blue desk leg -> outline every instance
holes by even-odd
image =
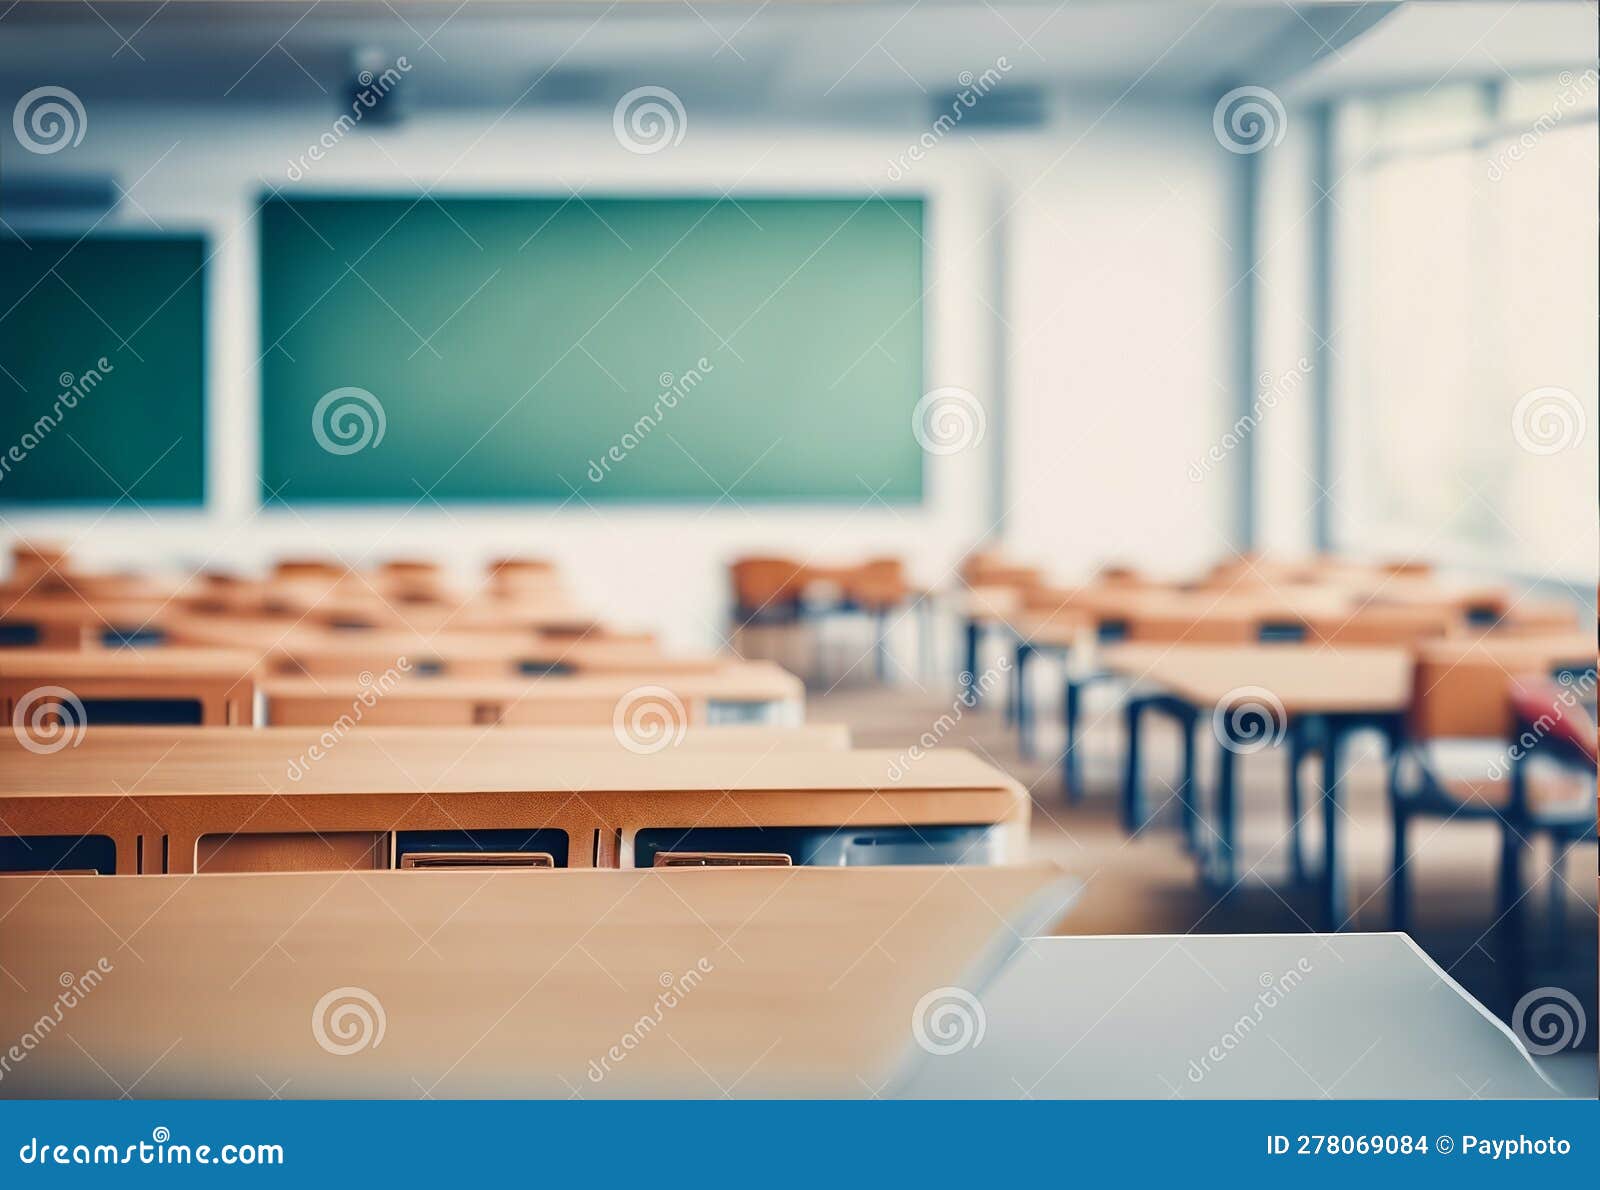
[[[1524,824],[1503,816],[1500,822],[1501,850],[1498,886],[1499,927],[1503,968],[1509,997],[1519,997],[1526,989],[1527,947],[1523,907],[1525,858],[1527,850]]]
[[[1138,700],[1130,700],[1124,708],[1126,747],[1123,781],[1122,804],[1124,828],[1130,833],[1137,833],[1144,824],[1140,739],[1143,708]]]
[[[1065,682],[1063,697],[1063,715],[1065,735],[1061,765],[1064,796],[1070,802],[1081,800],[1082,792],[1080,761],[1077,752],[1077,730],[1080,713],[1082,686],[1074,677],[1068,676]]]
[[[1216,839],[1213,844],[1215,877],[1225,891],[1231,891],[1235,882],[1236,779],[1235,764],[1237,756],[1230,740],[1222,740],[1219,747],[1216,783]]]
[[[978,670],[978,660],[980,648],[981,627],[977,619],[968,619],[965,625],[964,666],[961,684],[964,691],[970,690],[970,695],[975,706],[978,698],[978,689],[976,681]]]
[[[1346,927],[1347,894],[1340,854],[1341,816],[1338,801],[1344,731],[1340,725],[1328,720],[1323,724],[1320,739],[1322,750],[1323,869],[1322,878],[1324,919],[1329,930],[1340,930]]]
[[[878,683],[885,683],[888,679],[888,646],[887,641],[889,612],[887,608],[880,608],[874,614],[874,630],[875,634],[874,649],[876,675]]]
[[[1197,746],[1196,735],[1199,716],[1179,718],[1183,733],[1183,766],[1178,793],[1181,804],[1182,823],[1186,847],[1192,854],[1197,852],[1200,844],[1198,811],[1196,800],[1198,796],[1197,769]]]
[[[1300,825],[1303,811],[1301,777],[1301,769],[1307,753],[1305,733],[1308,729],[1305,721],[1296,721],[1290,725],[1288,732],[1288,766],[1287,797],[1290,822],[1289,837],[1291,875],[1294,882],[1303,883],[1305,879],[1305,868]]]
[[[1035,753],[1031,699],[1027,683],[1027,664],[1034,651],[1031,645],[1020,639],[1015,647],[1015,714],[1019,753],[1024,759],[1033,760]]]

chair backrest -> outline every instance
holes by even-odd
[[[1512,675],[1529,673],[1546,674],[1573,658],[1576,642],[1559,638],[1524,637],[1490,632],[1474,636],[1453,636],[1421,642],[1417,647],[1418,657],[1410,724],[1411,736],[1417,740],[1455,738],[1508,739],[1514,725],[1511,701]],[[1590,643],[1576,660],[1594,655]]]
[[[1413,743],[1437,739],[1507,739],[1513,726],[1509,697],[1510,680],[1504,666],[1485,655],[1442,653],[1424,648],[1417,660],[1407,730]]]
[[[1043,583],[1043,573],[1039,567],[1016,564],[1008,560],[997,551],[980,551],[967,556],[961,565],[959,573],[964,586],[971,588],[985,587],[1027,589]]]
[[[736,608],[746,611],[780,607],[797,602],[803,580],[803,565],[791,559],[775,557],[744,557],[736,560],[729,566]]]
[[[338,580],[347,573],[347,568],[335,560],[303,557],[290,557],[279,559],[273,566],[273,576],[282,579],[317,579]]]

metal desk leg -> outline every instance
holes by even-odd
[[[1217,836],[1212,856],[1217,880],[1226,892],[1232,890],[1234,883],[1234,763],[1238,758],[1231,739],[1223,739],[1217,751]]]
[[[1321,733],[1323,771],[1321,793],[1323,817],[1323,870],[1321,874],[1325,923],[1330,930],[1341,930],[1347,926],[1347,893],[1340,853],[1341,816],[1338,803],[1344,733],[1343,726],[1331,721],[1325,721]]]
[[[965,625],[965,660],[961,685],[970,690],[975,706],[978,693],[977,687],[978,659],[980,648],[981,626],[978,620],[969,617]]]
[[[888,679],[888,650],[887,641],[889,609],[885,607],[877,610],[874,614],[874,650],[876,675],[878,683],[885,683]]]
[[[1179,719],[1183,734],[1183,766],[1178,793],[1186,848],[1192,853],[1197,853],[1200,845],[1198,810],[1196,802],[1198,796],[1196,731],[1199,720],[1198,716]]]
[[[1077,729],[1081,709],[1080,705],[1083,686],[1077,679],[1070,675],[1065,680],[1063,699],[1063,712],[1065,740],[1061,762],[1063,792],[1068,802],[1076,802],[1082,798],[1081,765],[1077,750]]]
[[[1304,883],[1306,876],[1302,841],[1301,822],[1303,811],[1301,769],[1307,754],[1306,740],[1307,724],[1302,720],[1290,724],[1288,731],[1288,761],[1287,804],[1290,821],[1289,838],[1291,877],[1295,883]]]
[[[1124,709],[1126,749],[1123,779],[1122,804],[1124,828],[1130,833],[1137,833],[1144,824],[1140,743],[1141,722],[1144,708],[1138,700],[1129,700]]]
[[[1018,640],[1015,650],[1015,700],[1014,713],[1017,730],[1019,752],[1024,759],[1032,760],[1035,756],[1032,709],[1027,682],[1027,664],[1035,650],[1026,641]]]

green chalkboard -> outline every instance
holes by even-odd
[[[204,496],[204,241],[194,236],[96,235],[0,238],[0,507],[51,505],[134,506],[202,503]]]
[[[922,497],[921,453],[911,423],[922,389],[922,203],[916,199],[523,197],[415,198],[343,196],[265,200],[261,209],[263,496],[280,501],[678,501],[703,503],[916,501]]]

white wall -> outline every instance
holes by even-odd
[[[1020,555],[1043,561],[1063,579],[1086,575],[1108,561],[1125,562],[1154,573],[1189,574],[1225,551],[1232,529],[1227,472],[1192,480],[1188,470],[1231,422],[1229,250],[1231,179],[1237,160],[1212,135],[1209,108],[1117,106],[1108,112],[1095,105],[1067,113],[1050,145],[1020,145],[1006,158],[1021,185],[1008,230],[1007,337],[1009,389],[1006,450],[1007,536]]]
[[[723,626],[726,559],[743,551],[783,551],[823,561],[885,551],[906,557],[918,577],[936,584],[997,522],[995,460],[1004,452],[1007,531],[1018,549],[1067,574],[1113,556],[1178,569],[1209,560],[1225,518],[1219,484],[1192,484],[1183,469],[1221,427],[1226,388],[1222,160],[1204,111],[1086,107],[1047,132],[976,140],[952,134],[894,184],[886,171],[919,130],[903,134],[694,122],[681,145],[650,157],[625,152],[615,141],[608,113],[559,117],[512,114],[487,127],[479,115],[420,115],[397,129],[352,132],[294,184],[287,170],[333,123],[327,107],[255,116],[127,107],[98,112],[71,168],[114,171],[131,194],[106,226],[201,230],[209,236],[208,503],[204,512],[5,513],[8,529],[69,542],[89,565],[259,566],[280,553],[329,551],[352,563],[423,552],[469,568],[496,552],[521,551],[556,557],[582,597],[617,622],[659,627],[678,646],[714,645]],[[989,435],[972,449],[927,459],[925,504],[919,509],[817,508],[488,507],[262,510],[257,507],[259,363],[255,204],[265,188],[461,192],[566,190],[792,192],[922,191],[929,197],[926,387],[962,386],[990,404]],[[994,396],[1002,349],[1008,386],[1004,410]],[[999,252],[1010,260],[1010,283],[1000,292]]]

